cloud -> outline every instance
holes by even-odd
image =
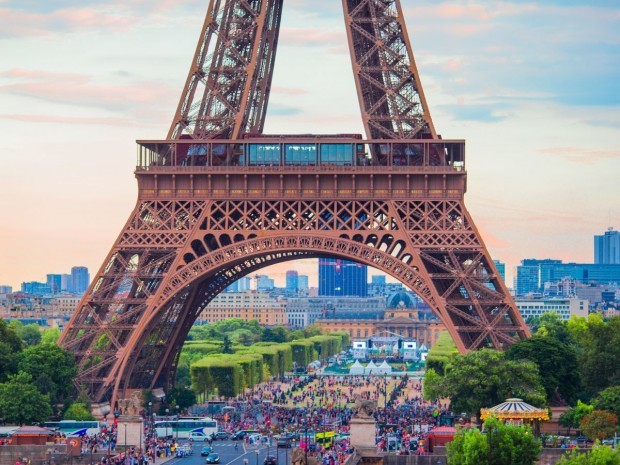
[[[506,119],[508,115],[502,111],[509,107],[505,104],[487,104],[465,103],[467,104],[447,105],[441,105],[437,106],[438,109],[448,114],[457,120],[486,122],[491,123],[496,123]]]
[[[282,28],[280,32],[280,36],[279,40],[289,46],[315,47],[324,46],[329,46],[338,49],[341,45],[347,41],[346,32],[343,26],[342,30],[326,30],[311,28]]]
[[[103,29],[114,31],[122,31],[127,29],[130,25],[135,24],[136,18],[130,15],[99,10],[92,8],[83,8],[63,9],[45,13],[34,12],[4,8],[0,8],[0,16],[2,20],[0,24],[0,37],[34,37],[50,35],[56,32],[73,32],[81,30]]]
[[[620,158],[620,150],[589,150],[577,147],[551,147],[553,148],[541,149],[538,152],[544,155],[549,155],[562,158],[568,161],[581,164],[591,165],[601,161],[612,159]]]
[[[98,120],[103,124],[112,125],[121,124],[127,119],[138,119],[144,122],[160,122],[162,118],[161,112],[157,111],[158,108],[173,108],[179,92],[163,82],[152,80],[136,80],[128,83],[116,84],[101,83],[96,81],[90,75],[75,73],[59,73],[30,69],[11,69],[0,74],[0,78],[10,82],[0,85],[0,94],[4,93],[49,102],[76,107],[87,107],[122,114],[120,117],[107,117],[94,116],[75,120],[84,124],[95,124]],[[27,116],[39,122],[61,122],[63,117],[53,121],[53,117],[47,117],[39,115]],[[25,118],[25,115],[11,114],[4,117],[13,119]]]
[[[299,88],[291,88],[279,86],[275,86],[271,88],[271,92],[272,94],[293,95],[301,95],[306,94],[309,92],[305,89]]]
[[[71,117],[51,115],[39,115],[17,114],[0,114],[0,119],[32,123],[45,123],[68,124],[75,124],[115,126],[123,127],[132,126],[137,126],[134,120],[128,118],[84,117]]]
[[[289,106],[276,103],[270,103],[268,109],[268,115],[275,116],[288,116],[297,115],[302,113],[302,108],[298,107]]]

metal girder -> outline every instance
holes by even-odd
[[[187,137],[195,139],[210,139],[214,138],[235,139],[244,133],[260,133],[263,129],[276,53],[283,0],[211,0],[189,74],[172,124],[168,134],[168,139]]]
[[[366,133],[369,139],[395,139],[436,138],[436,134],[420,81],[399,0],[342,0],[350,52],[361,111]]]
[[[93,401],[116,401],[135,389],[170,388],[184,339],[202,309],[231,283],[266,266],[297,259],[332,256],[362,263],[387,273],[417,293],[441,319],[461,352],[487,347],[502,349],[529,334],[464,204],[466,181],[463,155],[460,166],[448,164],[446,141],[434,140],[408,165],[310,166],[187,166],[180,163],[168,166],[154,161],[136,170],[140,190],[137,205],[58,342],[75,354],[79,369],[75,384],[87,389]],[[173,156],[181,138],[235,140],[245,133],[262,133],[273,70],[283,0],[211,0],[192,66],[167,141],[155,141]],[[437,139],[413,57],[399,0],[343,0],[350,50],[363,120],[371,146],[399,139],[404,145],[426,146],[420,139]],[[359,139],[350,139],[348,147],[365,146]]]

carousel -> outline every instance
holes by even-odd
[[[517,425],[521,425],[526,424],[532,426],[535,436],[539,435],[540,421],[549,421],[549,413],[547,409],[540,409],[526,403],[521,399],[517,398],[509,398],[503,403],[487,409],[482,408],[480,417],[483,421],[490,417],[494,417],[502,420],[506,423]]]

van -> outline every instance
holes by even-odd
[[[232,435],[231,438],[233,440],[244,440],[246,436],[253,435],[253,434],[257,434],[260,432],[257,430],[240,430]]]
[[[254,445],[258,444],[262,441],[263,437],[262,435],[257,433],[258,434],[252,434],[248,436],[248,443],[250,444],[254,444]]]
[[[202,432],[191,431],[193,432],[189,432],[189,436],[188,437],[189,441],[201,441],[205,442],[209,439],[207,435]]]

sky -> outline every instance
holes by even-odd
[[[620,230],[620,5],[617,0],[461,1],[401,0],[419,72],[437,132],[447,139],[466,139],[468,186],[465,202],[493,258],[506,262],[508,286],[512,285],[512,270],[523,258],[553,258],[582,263],[593,262],[593,236],[613,227]],[[68,273],[72,265],[86,265],[95,275],[135,204],[138,189],[134,176],[137,139],[165,139],[182,90],[208,4],[205,0],[0,0],[0,283],[19,289],[21,281],[44,281],[47,273]],[[341,5],[339,0],[286,0],[265,133],[306,133],[363,132],[348,50]],[[287,268],[311,275],[315,264],[294,262],[269,271],[281,285]]]

